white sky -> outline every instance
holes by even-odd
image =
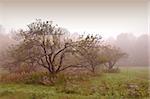
[[[104,1],[98,0],[100,1],[93,1],[91,0],[87,2],[85,1],[74,1],[70,2],[66,1],[48,1],[38,2],[32,1],[32,2],[28,0],[23,2],[16,1],[12,2],[11,2],[7,0],[5,2],[0,1],[0,24],[1,24],[5,27],[7,32],[13,29],[25,28],[27,24],[28,24],[34,21],[35,19],[40,18],[44,20],[52,20],[60,26],[65,28],[69,30],[71,32],[81,32],[81,33],[85,32],[100,33],[104,36],[106,37],[111,36],[115,36],[123,32],[133,33],[137,35],[139,35],[143,33],[148,33],[148,2],[145,1],[147,0],[123,0],[119,1],[115,0],[111,1],[108,0]]]

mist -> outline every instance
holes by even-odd
[[[107,39],[108,42],[115,45],[119,47],[128,54],[128,57],[126,59],[120,60],[119,64],[117,65],[128,66],[148,66],[149,64],[149,35],[147,34],[143,34],[139,36],[135,36],[134,34],[130,33],[120,33],[119,36],[118,34],[116,38],[109,37],[111,38]]]
[[[111,36],[106,39],[104,38],[103,40],[108,42],[108,43],[116,46],[120,48],[123,52],[127,53],[128,56],[125,58],[119,61],[117,65],[122,66],[140,66],[145,67],[149,65],[149,36],[148,34],[144,34],[137,36],[133,35],[135,34],[129,33],[120,33],[120,34],[115,37],[115,38]],[[5,52],[5,50],[6,50],[16,41],[13,39],[13,35],[12,33],[6,34],[4,30],[1,25],[0,34],[0,50],[1,54]],[[71,33],[71,35],[74,39],[78,37],[81,34],[77,33]],[[66,30],[67,32],[67,29]]]
[[[11,29],[15,29],[26,28],[26,24],[28,24],[38,18],[45,20],[51,20],[58,24],[61,27],[66,28],[71,32],[76,32],[81,33],[85,32],[92,33],[101,33],[102,36],[107,38],[110,36],[116,37],[120,33],[124,32],[125,33],[132,33],[139,36],[140,35],[148,32],[148,4],[147,0],[87,0],[89,1],[81,0],[70,0],[72,1],[64,0],[55,0],[57,1],[52,0],[48,1],[49,0],[39,0],[35,3],[34,0],[28,1],[30,0],[20,0],[22,1],[14,0],[3,0],[5,1],[0,1],[1,5],[2,5],[0,11],[0,24],[1,24],[6,28],[6,32],[8,32],[8,34]]]
[[[149,90],[150,89],[149,84],[150,78],[149,74],[150,58],[150,15],[150,4],[149,0],[0,0],[0,99],[31,99],[77,99],[150,99]]]

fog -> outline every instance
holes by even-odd
[[[129,55],[125,58],[119,61],[117,65],[124,66],[144,66],[144,67],[149,65],[149,57],[148,53],[149,54],[148,50],[149,41],[148,42],[149,35],[145,34],[143,34],[139,36],[135,36],[134,34],[130,33],[120,33],[116,38],[110,37],[107,39],[103,39],[103,40],[108,42],[110,44],[114,45],[118,47],[123,51]],[[0,41],[0,50],[1,54],[10,46],[14,43],[14,39],[12,39],[12,35],[8,34],[5,34],[1,26]],[[71,35],[73,36],[77,36],[78,34],[76,33],[74,34]]]
[[[4,51],[7,47],[8,48],[9,45],[10,47],[12,40],[10,37],[11,36],[4,33],[2,28],[0,28],[0,51]]]
[[[126,66],[148,66],[149,62],[149,36],[148,34],[144,34],[139,36],[135,36],[134,34],[128,33],[123,33],[119,34],[116,38],[117,39],[111,38],[110,38],[107,40],[108,42],[113,44],[121,48],[122,50],[128,54],[128,57],[124,59],[119,62],[119,65]]]
[[[64,28],[66,28],[71,32],[76,32],[81,33],[85,32],[100,33],[103,37],[116,36],[120,33],[124,32],[127,33],[133,33],[138,36],[144,33],[148,33],[148,18],[147,20],[148,12],[148,8],[147,10],[148,4],[147,0],[37,0],[35,3],[35,0],[1,0],[0,3],[0,24],[1,24],[5,27],[7,32],[8,32],[12,29],[26,28],[26,24],[28,24],[38,18],[45,20],[52,20],[60,26]]]
[[[7,48],[14,41],[10,38],[11,30],[12,29],[16,30],[22,28],[26,28],[27,23],[28,24],[37,18],[40,18],[46,20],[52,20],[57,23],[62,27],[65,28],[75,35],[80,34],[84,32],[91,33],[100,33],[104,39],[110,43],[115,45],[119,47],[128,54],[128,58],[120,60],[118,65],[127,66],[148,66],[148,61],[149,57],[148,52],[148,37],[149,39],[148,32],[148,10],[150,11],[150,7],[148,8],[148,0],[87,0],[89,1],[81,0],[70,0],[72,1],[65,0],[59,1],[61,0],[40,0],[36,2],[33,0],[0,0],[0,24],[2,24],[5,29],[0,25],[0,48],[1,52]]]

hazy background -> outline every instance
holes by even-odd
[[[87,32],[100,33],[104,36],[106,37],[111,36],[115,36],[118,34],[123,32],[132,33],[139,35],[143,33],[148,33],[148,0],[2,0],[0,5],[0,12],[1,17],[0,22],[6,29],[6,33],[7,32],[12,29],[25,28],[27,24],[33,21],[38,18],[40,18],[44,20],[52,20],[56,23],[63,27],[68,29],[71,32],[82,32],[80,33]]]
[[[128,59],[124,60],[119,63],[120,65],[141,66],[148,66],[148,45],[149,31],[148,29],[150,25],[148,23],[150,18],[148,18],[150,15],[149,13],[150,11],[148,0],[1,0],[0,3],[0,48],[4,49],[8,43],[9,45],[12,41],[7,34],[12,30],[16,30],[20,28],[28,28],[25,26],[38,18],[45,20],[52,20],[60,26],[67,29],[75,35],[80,34],[84,32],[89,33],[99,33],[103,36],[105,40],[120,47],[124,51],[129,54]]]

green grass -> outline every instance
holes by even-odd
[[[105,74],[89,77],[85,76],[89,78],[84,79],[84,80],[80,78],[79,80],[73,80],[72,79],[70,83],[62,83],[64,82],[54,85],[56,86],[54,86],[34,85],[32,84],[18,84],[14,83],[8,84],[1,83],[0,86],[0,99],[125,99],[123,98],[132,99],[147,99],[148,97],[148,89],[149,83],[148,72],[148,68],[122,68],[120,73],[103,73]]]

